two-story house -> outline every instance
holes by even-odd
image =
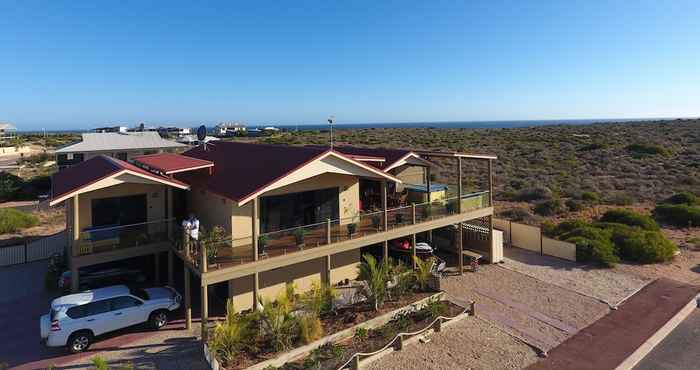
[[[431,239],[433,231],[447,229],[456,235],[451,244],[440,248],[461,257],[467,248],[478,249],[489,261],[496,262],[502,257],[500,246],[493,242],[492,171],[493,156],[438,152],[428,153],[409,150],[335,147],[269,145],[233,142],[216,142],[194,148],[182,154],[166,153],[133,157],[129,162],[106,156],[98,156],[61,171],[54,176],[51,205],[65,203],[70,240],[68,253],[74,290],[78,288],[80,267],[140,256],[153,256],[156,279],[165,275],[161,266],[167,263],[167,280],[170,285],[176,279],[183,279],[187,325],[191,323],[191,287],[193,280],[200,288],[202,319],[205,324],[208,316],[208,286],[226,293],[240,310],[252,307],[258,296],[274,297],[289,283],[295,283],[302,291],[317,279],[333,284],[346,279],[355,279],[362,252],[373,251],[384,258],[389,257],[391,240]],[[432,184],[431,169],[442,168],[447,164],[455,166],[458,177],[455,184]],[[193,214],[200,222],[199,242],[194,242],[184,235],[180,222]],[[483,168],[469,181],[463,178],[463,161],[473,161]],[[410,189],[423,190],[423,197],[411,200],[408,196]],[[463,183],[482,183],[482,188],[464,189]],[[215,227],[223,231],[214,239],[210,233]],[[459,271],[463,268],[463,258],[457,258]]]

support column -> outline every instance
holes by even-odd
[[[488,238],[490,258],[490,262],[493,263],[499,262],[494,260],[495,253],[494,252],[494,233],[493,229],[494,225],[493,219],[493,215],[489,215],[491,216],[488,216],[489,221],[489,225],[488,227],[489,229]],[[540,235],[541,237],[541,233],[540,231]]]
[[[254,261],[257,261],[259,257],[258,245],[259,223],[259,197],[254,197],[252,204],[252,217],[251,221],[252,225],[252,241],[254,257]]]
[[[388,252],[388,242],[386,239],[383,243],[383,260],[386,262],[388,262],[388,257],[389,259]]]
[[[331,272],[332,274],[331,255],[327,255],[325,259],[326,278],[326,282],[329,286],[332,285]]]
[[[431,200],[431,168],[432,167],[428,166],[426,168],[426,188],[427,200],[425,201],[430,202]]]
[[[169,240],[174,240],[173,232],[175,220],[173,220],[173,196],[172,187],[166,185],[166,199],[165,203],[166,209],[167,229],[167,233]]]
[[[416,249],[416,234],[412,234],[412,263],[413,269],[416,269],[416,254],[417,256]]]
[[[203,284],[201,287],[201,335],[202,341],[206,341],[208,334],[208,326],[207,328],[208,320],[208,292],[207,285]]]
[[[80,231],[79,212],[80,214],[79,205],[79,195],[77,194],[73,196],[72,209],[72,216],[73,242],[72,244],[73,248],[73,256],[78,256],[80,253],[79,249],[80,247],[79,243],[80,241]]]
[[[458,258],[459,274],[462,275],[464,270],[464,265],[463,244],[463,223],[459,223],[458,226],[458,236],[459,240],[457,244],[458,246]]]
[[[168,250],[168,286],[174,287],[174,254],[172,250]]]
[[[458,190],[458,200],[457,209],[459,213],[462,213],[462,204],[463,186],[463,182],[462,161],[462,157],[457,157],[458,171],[458,182],[457,186]]]
[[[184,278],[185,312],[185,318],[186,330],[190,330],[192,326],[191,302],[190,272],[185,263],[184,270]]]
[[[153,254],[154,258],[154,270],[155,280],[154,278],[155,285],[160,285],[161,270],[160,265],[160,258],[159,253],[155,253]]]
[[[73,264],[71,267],[71,292],[76,294],[79,290],[79,281],[80,277],[79,273],[79,269]]]
[[[256,310],[257,304],[259,300],[259,273],[255,271],[254,276],[254,280],[253,301],[253,310]]]
[[[382,181],[381,182],[381,198],[383,214],[383,223],[384,231],[388,231],[388,227],[387,198],[387,184],[385,180],[384,180]]]
[[[493,204],[493,160],[489,159],[488,160],[488,165],[489,181],[488,186],[489,184],[489,206],[491,207],[495,206]]]

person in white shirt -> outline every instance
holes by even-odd
[[[190,214],[190,218],[188,221],[190,225],[190,236],[193,240],[197,241],[198,240],[199,232],[199,225],[200,223],[198,219],[193,215],[195,214]]]

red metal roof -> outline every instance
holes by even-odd
[[[390,166],[411,152],[410,150],[400,149],[378,148],[370,148],[346,146],[334,146],[333,149],[338,152],[349,156],[358,158],[358,159],[382,158],[386,161],[382,162],[374,162],[368,161],[367,163],[377,168],[382,168]],[[322,146],[310,146],[316,148],[329,148]]]
[[[149,168],[165,174],[170,174],[193,170],[211,167],[214,166],[214,162],[173,153],[162,153],[156,154],[139,156],[132,158],[137,162],[146,166]]]
[[[190,183],[198,183],[213,192],[233,200],[239,201],[266,185],[286,175],[313,160],[327,151],[321,148],[301,147],[221,141],[207,144],[206,152],[201,145],[184,153],[185,156],[206,160],[215,163],[212,176],[192,173],[185,173],[178,176]]]
[[[77,191],[100,180],[116,175],[122,172],[129,172],[146,177],[150,178],[154,180],[175,186],[185,188],[190,187],[186,183],[150,172],[127,162],[117,159],[101,155],[80,163],[69,168],[64,169],[53,175],[52,180],[52,199],[56,200],[69,194]]]

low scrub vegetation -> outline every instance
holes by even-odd
[[[7,172],[0,172],[0,202],[24,200],[35,200],[39,195],[46,194],[50,191],[51,187],[50,176],[39,176],[26,180]]]
[[[0,208],[0,234],[13,233],[20,231],[20,230],[38,225],[39,219],[34,215],[10,208]]]
[[[677,246],[670,241],[660,232],[657,224],[649,217],[627,210],[612,210],[607,212],[596,222],[590,222],[583,220],[572,220],[563,222],[556,226],[548,224],[542,226],[546,235],[576,244],[577,250],[577,260],[584,262],[596,262],[603,266],[610,267],[622,260],[644,263],[651,263],[667,261],[671,259],[677,250]]]
[[[687,192],[683,192],[671,196],[662,203],[657,205],[653,212],[654,218],[663,223],[679,227],[687,227],[700,226],[700,200],[695,194]]]

